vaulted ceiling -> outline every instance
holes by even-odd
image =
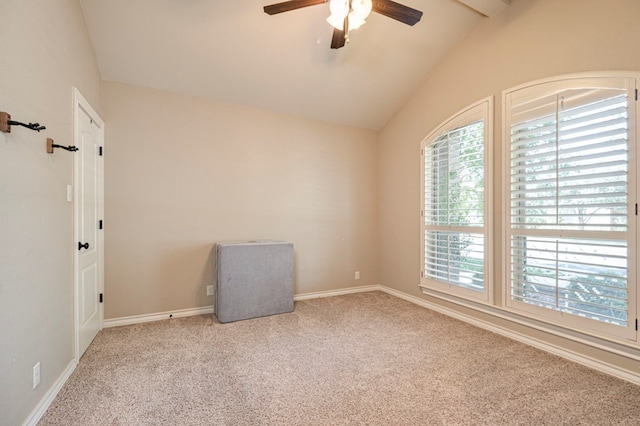
[[[330,49],[332,29],[326,21],[329,14],[328,3],[270,16],[263,12],[263,6],[281,1],[259,0],[80,0],[103,79],[148,87],[309,117],[331,122],[376,130],[383,127],[443,56],[485,15],[492,14],[473,3],[505,6],[508,0],[396,0],[424,13],[421,21],[412,27],[375,13],[370,14],[365,25],[350,33],[350,43],[340,50]]]

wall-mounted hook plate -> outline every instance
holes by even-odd
[[[9,122],[11,118],[10,114],[9,114],[5,112],[0,112],[0,131],[7,133],[11,132],[11,126]]]

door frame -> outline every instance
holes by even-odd
[[[81,356],[79,339],[80,325],[79,270],[79,252],[76,245],[79,240],[79,181],[79,162],[78,155],[74,155],[73,186],[73,237],[74,297],[74,357],[76,366]],[[99,146],[104,147],[104,122],[77,88],[73,88],[74,146],[80,146],[80,124],[79,117],[82,112],[86,113],[99,127]],[[104,293],[104,230],[100,230],[97,234],[98,266],[98,293]],[[99,218],[104,218],[104,160],[98,163],[100,179],[98,185],[98,214]],[[103,303],[98,303],[100,325],[99,329],[103,329],[104,312]]]

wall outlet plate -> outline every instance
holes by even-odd
[[[207,285],[206,288],[206,295],[209,296],[213,296],[213,291],[214,293],[213,286],[214,285]]]

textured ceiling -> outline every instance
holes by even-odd
[[[260,0],[80,0],[103,79],[148,87],[319,119],[324,121],[377,130],[383,127],[448,50],[476,24],[483,16],[456,0],[396,0],[424,12],[421,22],[412,27],[375,13],[370,14],[366,25],[350,33],[351,42],[341,49],[330,50],[332,28],[325,20],[329,13],[328,3],[271,16],[264,13],[262,7],[280,1]]]

